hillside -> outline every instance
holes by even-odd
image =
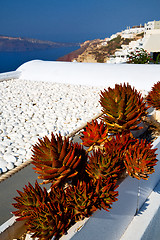
[[[45,41],[34,39],[26,38],[16,37],[0,36],[0,51],[6,52],[13,51],[24,51],[41,50],[51,48],[66,47],[75,46],[79,46],[79,44],[75,43],[63,43],[59,42]]]
[[[124,35],[118,34],[112,39],[97,39],[89,41],[87,41],[82,44],[81,43],[81,48],[65,56],[58,59],[60,61],[68,61],[87,62],[96,62],[101,63],[106,62],[109,58],[110,56],[114,55],[116,51],[122,49],[122,46],[129,45],[130,42],[135,41],[136,41],[143,38],[143,34],[136,34],[132,37],[130,38],[126,38],[122,36]]]

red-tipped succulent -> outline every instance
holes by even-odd
[[[124,163],[126,167],[128,174],[133,177],[138,179],[142,179],[146,180],[148,179],[148,175],[151,174],[155,171],[154,168],[157,162],[156,155],[155,153],[156,149],[151,149],[152,145],[145,140],[141,140],[139,143],[139,140],[135,140],[137,141],[133,144],[129,145],[126,151],[125,152],[125,156]]]
[[[146,106],[140,93],[139,93],[133,88],[128,84],[126,86],[125,82],[124,85],[120,84],[120,85],[116,84],[114,89],[109,87],[108,90],[101,91],[100,102],[100,103],[102,107],[102,112],[105,114],[101,117],[107,125],[110,131],[114,133],[125,131],[136,130],[140,128],[137,126],[141,121],[142,117],[146,115],[147,113],[147,106]]]
[[[93,182],[96,182],[100,180],[100,179],[105,180],[106,180],[110,177],[113,180],[117,179],[120,174],[123,170],[124,172],[124,167],[123,162],[121,163],[119,158],[120,154],[121,153],[117,154],[115,153],[115,149],[111,149],[110,151],[105,151],[105,153],[104,154],[101,150],[93,151],[93,152],[89,157],[89,163],[87,164],[86,171],[90,177],[91,179],[92,177]]]
[[[122,135],[118,134],[114,137],[113,136],[112,140],[105,143],[104,148],[106,153],[111,152],[113,153],[113,158],[117,156],[118,156],[119,162],[122,170],[125,167],[129,175],[138,179],[148,179],[148,174],[150,174],[154,172],[154,165],[155,167],[157,161],[155,151],[157,150],[150,147],[152,147],[151,143],[147,143],[147,141],[145,140],[138,141],[140,140],[133,138],[131,134],[125,134],[123,133]]]
[[[154,85],[151,90],[148,94],[146,98],[147,101],[149,105],[153,106],[156,110],[160,110],[160,81],[155,84]]]
[[[108,180],[102,180],[102,179],[98,181],[96,187],[95,191],[98,195],[97,208],[101,209],[102,208],[107,211],[112,208],[111,206],[114,202],[118,200],[117,198],[118,196],[118,191],[115,190],[120,186],[118,186],[116,181],[111,181],[111,178],[106,179]]]
[[[119,133],[113,136],[112,137],[108,142],[107,140],[104,146],[104,154],[109,153],[113,155],[113,158],[118,157],[119,160],[118,160],[120,164],[123,160],[125,151],[128,147],[129,145],[134,143],[136,140],[132,135],[131,133],[127,133],[123,132],[122,134]]]
[[[67,199],[68,205],[69,208],[73,209],[74,215],[76,220],[79,220],[83,218],[84,217],[88,217],[92,215],[92,213],[96,211],[97,209],[96,204],[97,206],[97,200],[98,196],[96,194],[95,196],[94,187],[92,182],[91,180],[87,182],[83,181],[79,181],[78,180],[77,185],[68,187],[66,190]]]
[[[36,180],[35,187],[35,189],[29,182],[29,185],[24,188],[23,187],[24,192],[17,190],[20,196],[19,197],[15,197],[14,200],[18,202],[17,203],[13,203],[13,206],[18,209],[20,209],[14,212],[13,213],[20,218],[17,219],[18,221],[30,219],[32,216],[32,215],[36,208],[38,208],[41,202],[47,203],[48,201],[48,194],[45,187],[43,191],[42,189],[38,184]]]
[[[89,157],[89,163],[87,164],[86,171],[88,174],[93,180],[94,181],[98,181],[99,179],[106,180],[109,176],[112,178],[112,182],[113,181],[118,178],[120,178],[122,174],[123,175],[126,168],[125,167],[124,162],[125,156],[125,152],[129,145],[134,143],[137,139],[134,139],[130,133],[126,133],[126,134],[122,133],[122,135],[118,134],[109,139],[106,140],[102,150],[98,149],[97,151],[93,151],[93,152]]]
[[[86,164],[87,158],[87,154],[86,152],[80,144],[76,143],[69,142],[69,138],[64,137],[64,141],[61,136],[61,135],[55,137],[53,133],[52,132],[51,141],[47,138],[49,137],[44,137],[42,141],[39,138],[39,143],[34,146],[33,149],[33,154],[32,158],[33,162],[32,162],[36,167],[35,166],[36,173],[40,174],[41,175],[37,178],[43,179],[45,184],[46,183],[50,182],[52,183],[52,187],[56,186],[60,184],[63,184],[68,180],[72,178],[78,174],[81,173],[84,168]]]
[[[52,189],[50,195],[50,199],[51,200],[46,203],[42,203],[40,207],[38,208],[33,217],[27,224],[27,229],[32,233],[33,233],[32,237],[38,237],[39,239],[50,240],[54,237],[55,240],[57,240],[63,235],[64,235],[71,226],[75,221],[75,219],[71,209],[68,208],[68,204],[66,200],[65,194],[63,188],[59,187],[61,188]]]
[[[17,220],[25,220],[26,228],[32,234],[32,237],[37,237],[40,239],[51,240],[53,236],[57,239],[65,233],[75,220],[74,221],[74,216],[71,209],[68,208],[68,204],[66,201],[65,191],[62,187],[54,188],[48,193],[44,187],[44,191],[38,185],[36,181],[35,188],[30,184],[24,188],[24,192],[18,191],[20,197],[13,198],[18,202],[13,204],[15,208],[20,209],[12,213],[19,217]]]
[[[81,136],[82,144],[87,147],[89,147],[88,151],[92,150],[95,145],[97,145],[99,146],[104,143],[107,138],[108,138],[108,129],[106,125],[101,121],[99,124],[97,120],[92,120],[92,123],[88,123],[86,127],[85,131],[83,131],[83,135]]]
[[[114,191],[117,189],[118,185],[116,185],[116,181],[112,182],[110,181],[110,177],[106,180],[101,180],[95,183],[91,180],[89,182],[79,181],[76,186],[70,187],[66,189],[67,200],[69,203],[69,208],[73,209],[75,216],[76,220],[80,220],[84,217],[88,217],[92,215],[97,209],[102,209],[102,208],[106,210],[110,209],[113,202],[117,201],[118,191]]]

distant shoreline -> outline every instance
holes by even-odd
[[[20,52],[40,50],[44,50],[48,49],[66,47],[76,47],[80,46],[80,43],[69,43],[59,42],[45,41],[34,39],[27,38],[15,37],[1,36],[0,34],[0,52]]]

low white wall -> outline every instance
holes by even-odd
[[[160,207],[160,182],[154,189],[154,190],[148,198],[136,216],[135,216],[130,224],[124,234],[121,238],[120,240],[146,240],[158,240],[159,238],[160,226],[158,221],[156,220],[160,218],[160,211],[159,213]],[[155,236],[159,236],[157,237],[155,239]]]
[[[134,240],[138,240],[143,239],[143,237],[148,227],[149,226],[160,207],[160,182],[159,184],[160,178],[160,163],[158,160],[158,164],[155,168],[155,173],[150,176],[148,181],[142,180],[140,182],[140,193],[139,206],[141,207],[139,211],[136,216],[135,216],[122,237],[121,240],[129,240],[127,239]],[[156,159],[160,159],[160,136],[154,143],[154,147],[158,149],[156,153],[158,154]],[[158,184],[157,186],[155,185]]]
[[[21,72],[19,71],[10,71],[12,72],[0,73],[0,82],[3,81],[12,79],[16,79],[20,77]]]
[[[20,66],[17,70],[21,72],[20,78],[25,80],[42,81],[48,81],[64,83],[73,84],[88,85],[97,86],[114,87],[115,83],[119,83],[128,82],[138,90],[144,90],[149,91],[155,82],[160,81],[160,65],[150,64],[112,64],[90,63],[82,63],[60,62],[42,61],[38,60],[34,60],[26,63]]]

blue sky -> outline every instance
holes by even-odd
[[[132,1],[128,0],[66,0],[0,0],[0,35],[17,36],[42,39],[43,40],[48,40],[66,42],[81,42],[92,39],[109,37],[113,33],[123,30],[128,26],[132,26],[144,23],[153,20],[160,20],[160,0],[136,0]]]

